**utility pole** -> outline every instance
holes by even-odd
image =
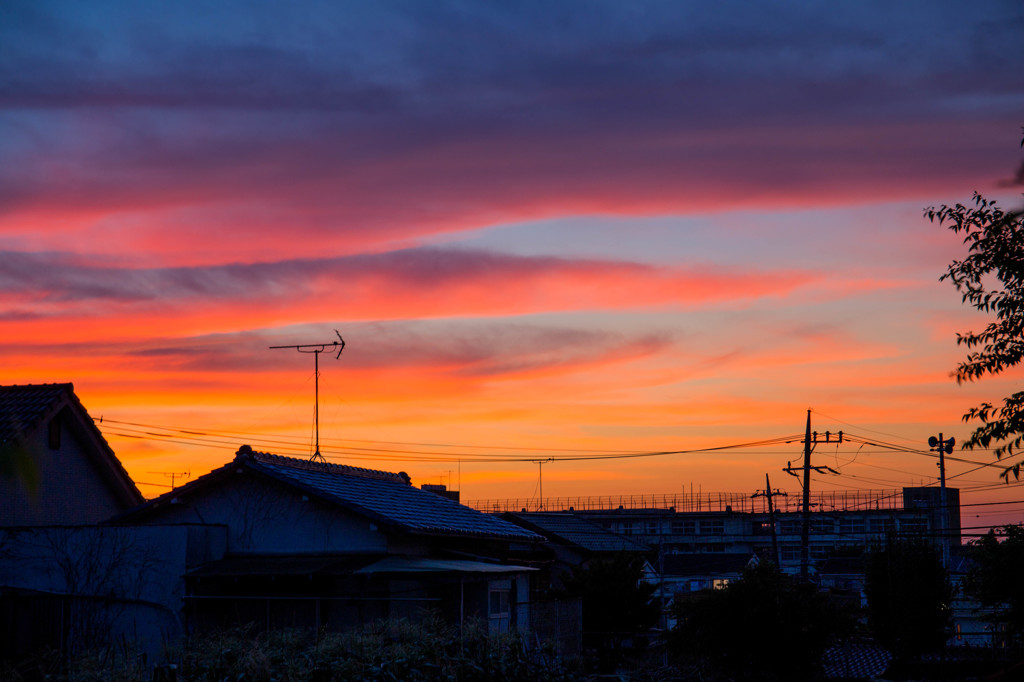
[[[554,458],[550,457],[544,460],[534,460],[534,463],[538,463],[539,473],[539,490],[538,511],[542,511],[544,506],[543,489],[542,468],[543,464],[554,461]]]
[[[779,551],[777,529],[775,519],[775,511],[773,501],[774,496],[787,496],[787,493],[777,489],[773,490],[770,485],[769,475],[766,472],[766,489],[762,492],[756,492],[752,497],[754,498],[762,496],[766,497],[769,511],[769,522],[771,531],[773,558],[777,567],[781,567],[781,559]]]
[[[314,353],[315,365],[315,399],[314,410],[315,432],[315,451],[309,461],[326,462],[320,452],[319,441],[319,417],[318,400],[319,392],[318,387],[319,381],[318,356],[328,348],[332,350],[337,349],[336,359],[340,359],[341,354],[345,347],[345,343],[339,332],[335,330],[338,340],[330,343],[316,344],[305,344],[286,346],[273,346],[269,349],[294,349],[301,353]]]
[[[808,580],[809,566],[810,496],[810,473],[812,469],[819,472],[839,473],[828,467],[820,466],[812,467],[810,463],[813,446],[818,443],[818,433],[811,431],[811,410],[808,409],[805,429],[804,446],[803,481],[801,547],[801,580]],[[831,441],[831,433],[826,431],[824,443],[834,442],[842,443],[843,431],[838,431],[838,441]],[[783,471],[792,475],[797,476],[790,462]]]
[[[940,471],[940,526],[943,567],[948,568],[950,558],[948,533],[949,529],[947,497],[945,477],[944,454],[952,454],[955,438],[944,439],[941,432],[938,437],[930,437],[928,443],[931,451],[937,451],[939,456],[938,466]]]
[[[811,440],[811,410],[808,408],[806,423],[804,445],[803,483],[803,512],[801,536],[801,580],[805,582],[808,578],[809,566],[809,538],[810,516],[810,478],[812,445]]]
[[[175,481],[180,478],[190,478],[190,471],[182,472],[166,472],[150,471],[151,474],[162,474],[166,478],[170,479],[170,486],[173,490],[175,487]]]

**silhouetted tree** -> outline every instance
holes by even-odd
[[[994,314],[996,319],[982,331],[958,334],[957,343],[969,349],[967,359],[959,364],[954,374],[958,383],[977,380],[986,375],[995,375],[1020,363],[1024,357],[1024,211],[1004,211],[994,202],[974,193],[972,205],[928,207],[924,214],[929,220],[945,226],[962,237],[969,254],[962,260],[954,260],[940,280],[951,280],[966,302],[984,313]],[[967,449],[984,448],[996,443],[996,456],[1010,455],[1024,443],[1024,391],[1004,398],[1001,408],[986,401],[964,413],[964,421],[980,420],[981,424],[964,444]],[[1002,472],[1004,479],[1011,471],[1019,480],[1021,463],[1016,463]],[[1024,164],[1015,180],[1024,183]]]
[[[1002,527],[1005,538],[1001,543],[993,530],[973,542],[968,549],[975,564],[969,572],[965,582],[965,590],[980,601],[983,605],[996,608],[993,624],[1005,625],[1007,634],[1011,640],[1019,644],[1024,640],[1024,582],[1021,578],[1021,572],[1024,567],[1024,527],[1016,524]]]
[[[584,566],[576,567],[562,580],[565,596],[581,598],[582,604],[583,636],[585,648],[596,650],[603,668],[614,665],[622,654],[622,642],[637,635],[647,633],[658,621],[660,606],[652,600],[656,586],[641,581],[643,574],[643,559],[623,554],[607,558],[595,558]]]
[[[756,566],[747,568],[740,579],[732,582],[722,589],[705,591],[677,599],[675,610],[678,622],[670,641],[674,653],[705,660],[716,671],[741,679],[756,680],[809,679],[819,670],[823,652],[836,640],[850,633],[853,627],[853,618],[831,602],[812,584],[799,581],[784,574],[772,563],[764,562]]]
[[[954,591],[937,549],[923,540],[897,540],[892,537],[885,547],[876,549],[869,554],[865,590],[868,600],[868,623],[877,640],[899,657],[906,658],[916,657],[923,653],[941,650],[951,633],[951,607]]]

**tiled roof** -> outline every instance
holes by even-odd
[[[443,535],[460,535],[530,541],[541,540],[540,536],[514,524],[476,510],[431,492],[421,490],[410,485],[407,475],[332,464],[326,464],[254,452],[244,445],[235,460],[284,482],[300,487],[315,495],[376,520],[416,533]]]
[[[0,386],[0,443],[18,439],[36,426],[41,419],[51,414],[54,403],[72,392],[72,384],[54,384],[18,385]]]
[[[822,665],[827,679],[878,679],[886,670],[892,658],[892,654],[877,645],[870,643],[851,642],[835,646],[826,650],[822,657]]]
[[[571,513],[541,512],[519,512],[507,514],[508,518],[521,521],[528,527],[534,528],[547,537],[560,540],[568,544],[574,545],[591,552],[646,552],[651,549],[643,544],[612,532],[578,517]]]

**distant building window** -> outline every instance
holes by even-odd
[[[621,533],[624,535],[630,536],[634,534],[634,530],[635,526],[634,522],[623,522],[621,525]]]
[[[655,535],[660,533],[660,524],[656,521],[647,521],[645,525],[645,533],[648,535]]]
[[[787,535],[797,535],[802,533],[802,522],[799,520],[784,520],[780,522],[780,534]]]
[[[832,552],[833,548],[828,545],[810,545],[809,550],[810,557],[816,559],[822,559],[827,557]]]
[[[919,518],[913,518],[911,519],[902,519],[900,525],[902,531],[906,533],[922,534],[928,530],[926,520]]]
[[[810,528],[810,532],[821,534],[831,534],[835,532],[835,522],[831,519],[816,519],[811,522]]]
[[[672,530],[673,534],[679,534],[692,535],[696,533],[696,522],[693,520],[674,520],[672,523]]]
[[[873,534],[886,534],[894,530],[894,526],[893,519],[889,518],[873,518],[869,520],[869,531]]]
[[[718,590],[723,589],[729,585],[730,579],[713,579],[713,589]]]
[[[724,520],[703,520],[701,523],[701,534],[708,535],[724,535]]]
[[[58,415],[53,417],[49,423],[48,434],[49,448],[55,450],[59,449],[61,446],[61,423],[60,416]]]
[[[865,533],[865,522],[863,518],[859,517],[844,517],[840,519],[840,534],[845,535],[860,535]]]
[[[783,561],[797,561],[801,559],[801,550],[799,546],[783,546],[781,549],[781,556]]]

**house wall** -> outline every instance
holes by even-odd
[[[296,490],[242,470],[236,477],[198,493],[186,495],[149,512],[145,518],[146,522],[222,524],[227,527],[227,552],[235,554],[305,554],[334,552],[349,553],[382,553],[388,551],[388,540],[377,526],[363,517],[320,503]]]
[[[4,478],[0,480],[0,527],[18,526],[90,524],[104,520],[124,510],[123,504],[105,482],[93,463],[88,450],[90,446],[77,430],[69,427],[75,416],[66,407],[55,417],[59,422],[59,448],[50,449],[49,424],[40,427],[25,445],[35,465],[36,488],[30,491],[20,482]]]
[[[38,647],[85,647],[125,638],[153,656],[159,654],[163,642],[182,636],[183,579],[190,556],[198,556],[189,543],[201,539],[208,548],[217,544],[211,540],[224,529],[208,528],[198,534],[187,526],[162,527],[114,526],[69,527],[0,528],[0,612],[16,620],[20,640],[8,650],[0,649],[0,657],[10,658]]]

